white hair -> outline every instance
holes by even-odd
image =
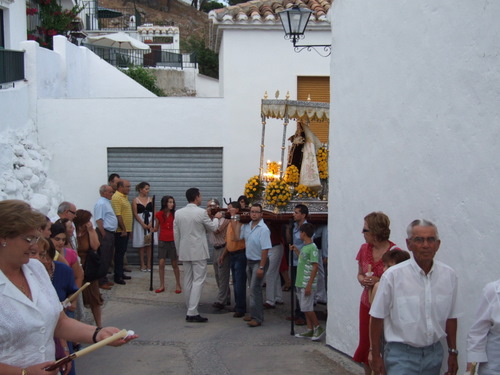
[[[415,226],[432,227],[435,229],[436,237],[436,239],[439,239],[439,235],[438,230],[435,224],[428,220],[424,219],[416,219],[409,224],[407,228],[407,239],[411,239],[411,238],[413,234],[413,229]]]

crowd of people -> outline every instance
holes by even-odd
[[[2,307],[0,311],[0,335],[2,342],[0,353],[0,373],[7,375],[29,375],[62,373],[67,374],[75,370],[71,364],[66,364],[60,369],[46,370],[54,364],[57,357],[61,358],[70,353],[69,343],[96,343],[112,336],[121,330],[114,327],[104,327],[85,324],[71,317],[75,306],[62,307],[61,301],[78,289],[76,275],[69,263],[74,254],[72,238],[74,231],[62,222],[53,224],[48,232],[49,219],[31,208],[27,203],[16,200],[5,200],[0,202],[0,298]],[[59,212],[60,219],[70,214],[72,220],[77,214],[76,207],[66,204]],[[125,338],[115,340],[108,345],[119,346],[137,337],[135,334]],[[61,251],[56,251],[56,244]],[[64,244],[61,249],[60,243]]]
[[[106,184],[102,185],[93,212],[77,208],[72,202],[61,202],[55,218],[49,219],[21,201],[9,200],[0,202],[0,287],[2,306],[0,313],[0,335],[4,349],[0,350],[0,374],[56,374],[44,369],[56,360],[74,352],[81,343],[94,343],[109,337],[119,330],[113,327],[102,328],[101,308],[103,301],[100,289],[110,289],[116,284],[125,285],[132,277],[127,275],[126,253],[130,238],[133,247],[138,249],[141,272],[152,272],[151,236],[158,232],[159,286],[154,292],[166,292],[165,275],[166,258],[170,260],[175,278],[175,294],[184,293],[187,323],[206,323],[208,318],[201,316],[198,309],[210,257],[209,242],[213,249],[213,266],[218,289],[213,308],[231,310],[234,318],[242,318],[248,327],[254,328],[263,325],[266,311],[284,303],[283,292],[294,286],[297,307],[290,317],[296,325],[307,326],[296,337],[320,342],[325,333],[314,311],[316,303],[326,304],[328,242],[326,226],[315,226],[308,222],[309,210],[305,204],[296,205],[290,222],[286,224],[263,220],[263,207],[257,202],[250,206],[245,196],[228,203],[226,213],[221,210],[219,201],[212,197],[202,209],[203,198],[199,188],[190,188],[186,192],[187,205],[177,211],[175,199],[168,195],[162,197],[160,210],[156,212],[149,194],[150,183],[142,182],[136,186],[137,196],[130,201],[131,182],[113,173]],[[358,264],[357,279],[362,288],[359,312],[359,344],[352,359],[363,364],[366,374],[439,374],[444,356],[441,340],[446,340],[448,356],[446,374],[458,374],[457,325],[457,278],[453,269],[434,258],[440,246],[439,230],[431,221],[415,220],[408,226],[406,245],[413,256],[390,241],[390,220],[383,212],[373,212],[365,216],[362,231],[364,242],[356,257]],[[478,362],[480,375],[500,374],[500,279],[485,286],[475,322],[467,338],[467,371],[473,371]],[[78,322],[78,312],[82,305],[91,309],[96,325],[92,326]],[[65,306],[61,304],[87,281],[91,284],[83,290],[82,297]],[[101,274],[90,276],[88,265],[98,255]],[[71,362],[60,369],[61,374],[76,374],[75,367]],[[119,346],[138,336],[132,335],[109,344]],[[248,212],[249,222],[242,220],[243,212]],[[179,263],[184,267],[182,284]],[[112,268],[113,282],[106,274]]]

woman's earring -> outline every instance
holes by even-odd
[[[3,243],[2,241],[2,247],[6,247],[7,245],[8,244],[4,241]]]

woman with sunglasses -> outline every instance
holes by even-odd
[[[29,258],[34,246],[35,248],[40,236],[39,229],[45,224],[45,216],[31,209],[27,203],[17,200],[0,201],[0,306],[0,335],[2,342],[0,349],[0,375],[55,375],[58,370],[45,371],[44,368],[54,363],[55,353],[54,336],[65,340],[89,343],[98,342],[119,332],[119,328],[111,327],[100,328],[82,323],[68,317],[62,310],[62,306],[45,268],[38,260]],[[120,346],[138,336],[132,335],[124,339],[118,339],[109,345]]]
[[[381,212],[373,212],[365,216],[362,232],[365,242],[361,247],[356,258],[358,262],[358,272],[357,277],[358,281],[363,288],[360,305],[359,316],[359,345],[353,357],[354,361],[362,363],[364,367],[365,374],[370,375],[371,371],[368,360],[370,344],[369,335],[369,324],[370,318],[369,313],[370,307],[369,296],[374,284],[378,282],[384,270],[384,265],[382,259],[383,254],[392,249],[396,249],[395,244],[389,240],[390,234],[390,221],[387,215]]]

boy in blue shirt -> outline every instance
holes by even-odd
[[[305,314],[308,330],[302,333],[295,334],[296,337],[305,338],[309,338],[314,341],[319,341],[323,336],[325,331],[320,325],[314,310],[314,299],[316,290],[318,266],[318,259],[319,253],[317,248],[312,239],[314,232],[314,226],[310,223],[304,223],[299,227],[300,235],[300,239],[305,243],[300,251],[295,245],[290,245],[290,249],[294,251],[298,256],[298,260],[296,280],[296,294],[299,301],[301,311]]]

